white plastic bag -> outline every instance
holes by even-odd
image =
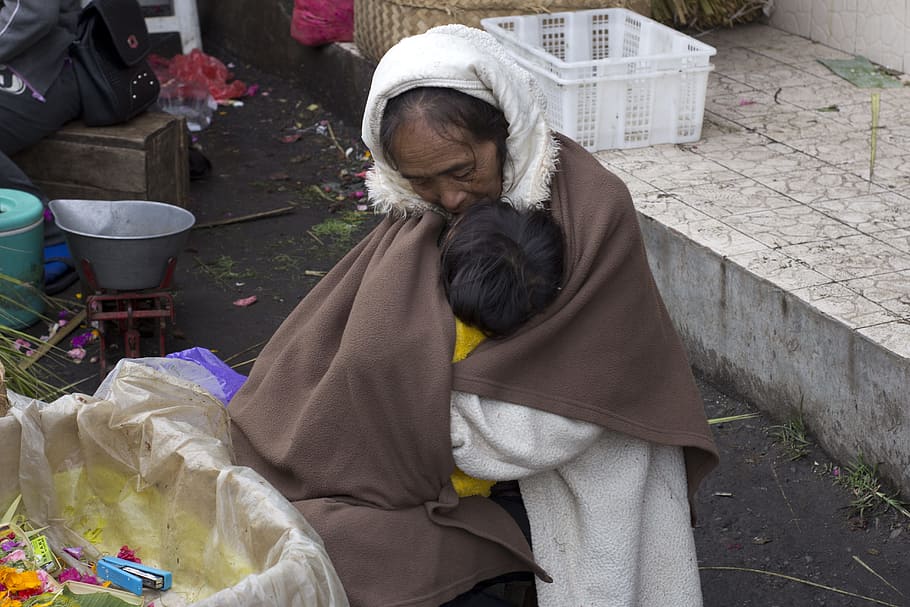
[[[349,603],[318,535],[292,505],[252,469],[231,465],[229,419],[223,405],[201,386],[218,384],[199,364],[177,359],[122,359],[94,395],[67,395],[47,404],[10,392],[11,412],[0,419],[0,510],[4,509],[20,494],[28,518],[36,525],[48,526],[44,532],[57,548],[82,544],[92,555],[115,554],[123,544],[135,550],[144,563],[173,572],[173,588],[159,596],[146,592],[157,607],[217,607],[263,605],[322,607],[345,607]]]

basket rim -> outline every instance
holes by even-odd
[[[551,14],[554,9],[561,12],[571,12],[573,3],[569,0],[538,0],[530,5],[519,0],[457,0],[453,1],[425,0],[383,0],[383,3],[392,4],[400,7],[437,10],[449,14],[464,12],[494,10],[503,10],[530,11],[536,14]],[[590,0],[590,4],[595,4],[597,0]],[[580,9],[584,10],[597,10],[595,9]]]
[[[663,77],[675,77],[684,74],[693,74],[703,72],[712,72],[716,66],[710,64],[683,69],[674,69],[654,70],[622,74],[617,74],[572,78],[564,78],[557,74],[527,60],[520,57],[512,57],[520,66],[546,79],[559,85],[572,86],[597,82],[632,80],[639,80]],[[581,66],[580,62],[572,66]]]
[[[500,22],[518,19],[550,17],[558,17],[583,13],[599,14],[610,13],[629,13],[659,29],[671,32],[674,36],[688,40],[695,46],[701,47],[683,54],[675,53],[664,53],[646,56],[648,60],[658,61],[672,59],[709,58],[716,55],[716,48],[654,20],[624,8],[609,8],[578,11],[566,11],[541,15],[521,15],[485,18],[480,21],[485,30],[507,47],[516,47],[526,51],[552,65],[568,68],[631,64],[641,61],[644,57],[630,57],[594,59],[577,61],[566,61],[543,50],[520,41],[513,33],[501,27]]]

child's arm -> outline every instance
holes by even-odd
[[[571,419],[530,407],[482,398],[472,394],[453,392],[451,403],[451,433],[455,462],[460,469],[475,477],[492,480],[512,480],[526,477],[541,471],[553,469],[573,459],[592,445],[604,430],[598,425]]]

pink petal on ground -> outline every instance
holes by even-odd
[[[26,340],[21,338],[17,338],[13,343],[13,347],[18,351],[23,353],[27,356],[33,356],[34,351],[30,342]]]
[[[256,295],[236,300],[232,304],[239,307],[246,307],[251,305],[257,302],[258,299]]]

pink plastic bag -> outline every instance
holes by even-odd
[[[291,36],[300,43],[309,46],[317,46],[335,42],[348,42],[353,40],[353,25],[354,17],[353,0],[295,0],[291,24]]]
[[[166,81],[175,80],[182,84],[195,83],[206,87],[216,102],[223,104],[230,99],[241,97],[247,93],[247,85],[242,81],[233,79],[233,75],[220,60],[197,49],[192,49],[190,53],[177,55],[170,59],[154,56],[150,58],[150,63],[163,86]]]

